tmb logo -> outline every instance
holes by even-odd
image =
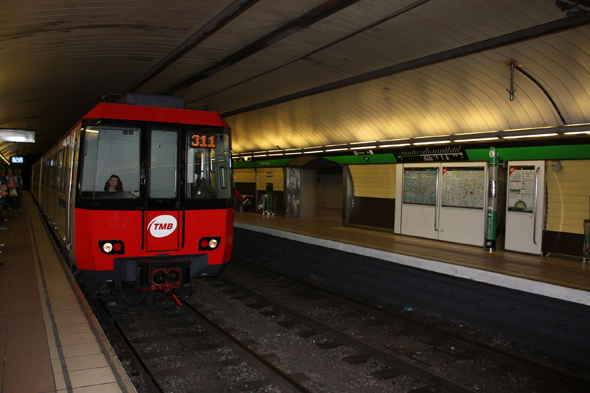
[[[148,229],[152,236],[158,238],[165,237],[173,233],[176,228],[177,224],[177,220],[173,216],[169,215],[160,215],[152,220],[148,225]]]

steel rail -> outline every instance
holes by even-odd
[[[192,311],[191,315],[196,322],[203,326],[219,340],[226,345],[239,351],[241,355],[250,359],[255,363],[256,369],[266,376],[270,383],[274,383],[287,393],[312,393],[297,382],[253,350],[219,325],[209,318],[201,313],[192,305],[185,300],[182,304]]]
[[[288,278],[298,284],[322,292],[322,295],[336,301],[346,300],[350,306],[389,323],[400,325],[405,328],[425,334],[463,348],[480,352],[485,357],[499,363],[508,363],[521,371],[528,372],[538,377],[555,382],[560,383],[566,380],[570,381],[574,386],[590,390],[590,381],[567,373],[552,369],[547,366],[511,353],[486,345],[464,337],[460,337],[452,333],[405,318],[401,316],[396,316],[373,307],[359,302],[358,301],[328,290],[314,286],[300,280]],[[241,262],[269,272],[283,276],[280,272],[275,271],[251,264],[244,260],[233,258]]]
[[[224,277],[218,277],[223,281],[255,299],[268,304],[276,310],[310,327],[315,329],[320,333],[326,334],[337,341],[341,341],[346,345],[364,354],[369,354],[371,358],[393,367],[404,370],[409,375],[427,384],[432,387],[440,388],[447,392],[460,393],[473,393],[475,391],[435,373],[396,354],[386,351],[371,344],[358,339],[338,329],[325,324],[315,319],[295,310],[280,302],[273,300],[258,292],[235,282]]]
[[[155,378],[141,359],[139,355],[130,343],[123,331],[109,312],[104,306],[103,302],[99,300],[92,300],[92,305],[94,305],[95,313],[98,313],[102,324],[106,325],[116,336],[119,342],[124,348],[127,353],[134,368],[140,373],[149,393],[164,393],[164,391],[157,382]]]
[[[355,307],[359,310],[365,312],[369,315],[390,323],[400,325],[408,329],[428,335],[467,350],[476,351],[482,356],[499,363],[509,364],[521,371],[530,373],[540,378],[562,384],[564,380],[568,380],[572,385],[590,390],[590,381],[565,373],[550,368],[544,365],[510,353],[466,338],[457,336],[451,333],[401,317],[392,315],[388,313],[360,303],[352,299],[343,298],[354,304],[350,307]],[[328,297],[334,300],[338,300],[344,297],[328,292]],[[296,281],[302,285],[309,286],[308,284]],[[321,291],[325,291],[312,286],[310,287]]]

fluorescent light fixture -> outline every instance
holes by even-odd
[[[366,146],[356,147],[352,147],[349,149],[354,150],[369,149],[373,149],[377,147],[378,146],[372,145],[374,146]]]
[[[16,142],[35,143],[35,132],[26,130],[14,129],[0,129],[0,141]]]
[[[480,131],[478,132],[469,132],[463,133],[453,134],[453,136],[471,136],[475,135],[482,136],[489,134],[497,133],[499,131]]]
[[[433,136],[420,136],[413,139],[419,140],[417,139],[432,139],[445,138],[451,136],[449,135],[437,135]]]
[[[488,137],[486,138],[478,138],[466,139],[456,140],[453,142],[460,142],[460,143],[464,142],[468,142],[487,141],[500,139],[497,137]]]
[[[543,134],[525,135],[507,136],[503,136],[503,139],[509,139],[528,138],[533,138],[542,137],[555,136],[559,134],[557,133],[546,133],[548,134]]]
[[[269,156],[281,156],[285,154],[282,153],[274,153],[272,154],[267,155]]]
[[[261,154],[263,155],[253,155],[253,157],[264,157],[268,156],[265,154]]]
[[[412,144],[410,143],[400,143],[400,144],[382,145],[379,146],[379,148],[397,147],[399,147],[408,146]]]
[[[414,142],[413,145],[423,145],[440,144],[444,144],[452,142],[449,140],[441,140],[443,141],[438,141],[420,142]]]
[[[314,154],[321,153],[324,151],[322,150],[319,150],[315,151],[306,151],[302,153],[304,154]]]
[[[330,152],[341,151],[345,151],[349,149],[347,148],[335,148],[337,149],[333,149],[325,150],[325,152]]]
[[[569,132],[565,132],[564,135],[569,135],[586,134],[590,134],[590,130],[588,131],[581,131]]]
[[[284,155],[298,155],[302,153],[300,152],[287,152],[289,153],[284,153]]]

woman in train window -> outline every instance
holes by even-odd
[[[104,191],[107,192],[123,192],[123,188],[122,183],[120,179],[117,175],[112,175],[109,179],[105,184]]]

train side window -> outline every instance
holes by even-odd
[[[64,150],[63,148],[59,150],[57,158],[57,172],[56,176],[57,180],[56,181],[56,190],[61,193],[63,192],[63,186],[62,179],[63,181],[64,155]]]
[[[56,190],[56,178],[57,158],[57,154],[54,153],[51,157],[50,165],[51,165],[50,185],[50,189]]]
[[[140,196],[140,128],[105,126],[89,127],[85,130],[85,139],[83,161],[83,169],[81,185],[81,197],[86,198],[132,198]],[[112,175],[118,176],[122,185],[122,192],[106,192],[107,184]]]

